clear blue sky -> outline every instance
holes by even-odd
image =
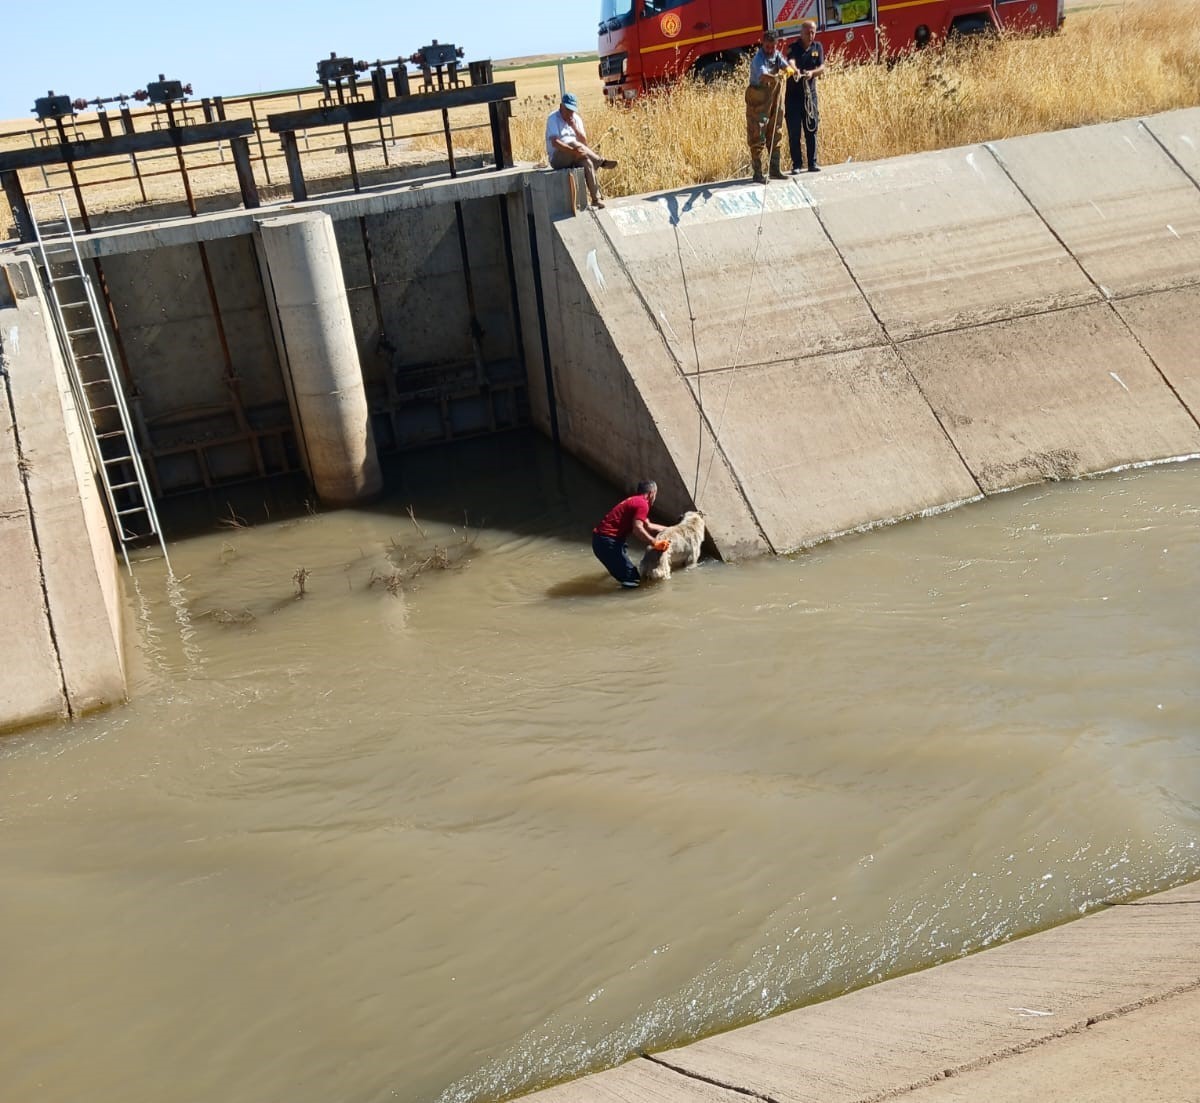
[[[600,0],[342,0],[275,2],[260,0],[203,0],[187,3],[113,5],[64,0],[34,4],[31,0],[0,0],[0,119],[33,119],[33,101],[50,90],[84,100],[135,91],[162,74],[192,85],[195,96],[234,95],[314,84],[316,62],[333,52],[365,61],[406,56],[435,39],[464,47],[466,60],[499,59],[531,54],[591,53],[596,50]]]

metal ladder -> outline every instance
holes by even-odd
[[[137,445],[131,418],[93,284],[81,256],[64,198],[60,196],[67,243],[46,245],[35,217],[30,215],[54,321],[91,458],[100,483],[113,530],[126,565],[131,570],[128,547],[157,538],[169,573],[171,568],[146,472]]]

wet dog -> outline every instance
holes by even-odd
[[[704,514],[699,511],[687,511],[678,524],[668,527],[658,534],[655,544],[648,548],[639,565],[639,573],[643,580],[662,580],[670,577],[673,568],[680,567],[690,568],[698,562],[705,533]]]

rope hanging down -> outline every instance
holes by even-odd
[[[682,256],[678,215],[673,222],[678,261],[691,330],[691,337],[696,365],[696,390],[698,413],[698,436],[696,466],[692,496],[693,504],[700,509],[699,497],[707,485],[717,453],[717,444],[733,385],[733,372],[737,367],[748,314],[763,233],[763,221],[766,210],[766,191],[764,186],[756,229],[755,244],[733,359],[729,367],[730,377],[718,421],[713,430],[713,446],[703,488],[698,485],[704,438],[705,415],[702,382],[703,377],[696,334],[696,317],[691,305],[686,269]],[[768,118],[771,123],[776,119],[778,98],[783,86],[781,81],[776,80]],[[768,137],[768,150],[775,136],[772,132]]]

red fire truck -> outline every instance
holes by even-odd
[[[690,73],[709,79],[731,72],[746,54],[755,48],[765,27],[774,27],[783,38],[798,36],[800,23],[813,19],[827,53],[837,51],[850,60],[869,60],[894,55],[953,34],[972,34],[1003,27],[1023,32],[1050,31],[1062,26],[1065,0],[602,0],[599,34],[600,75],[609,100],[631,99],[647,89]]]

